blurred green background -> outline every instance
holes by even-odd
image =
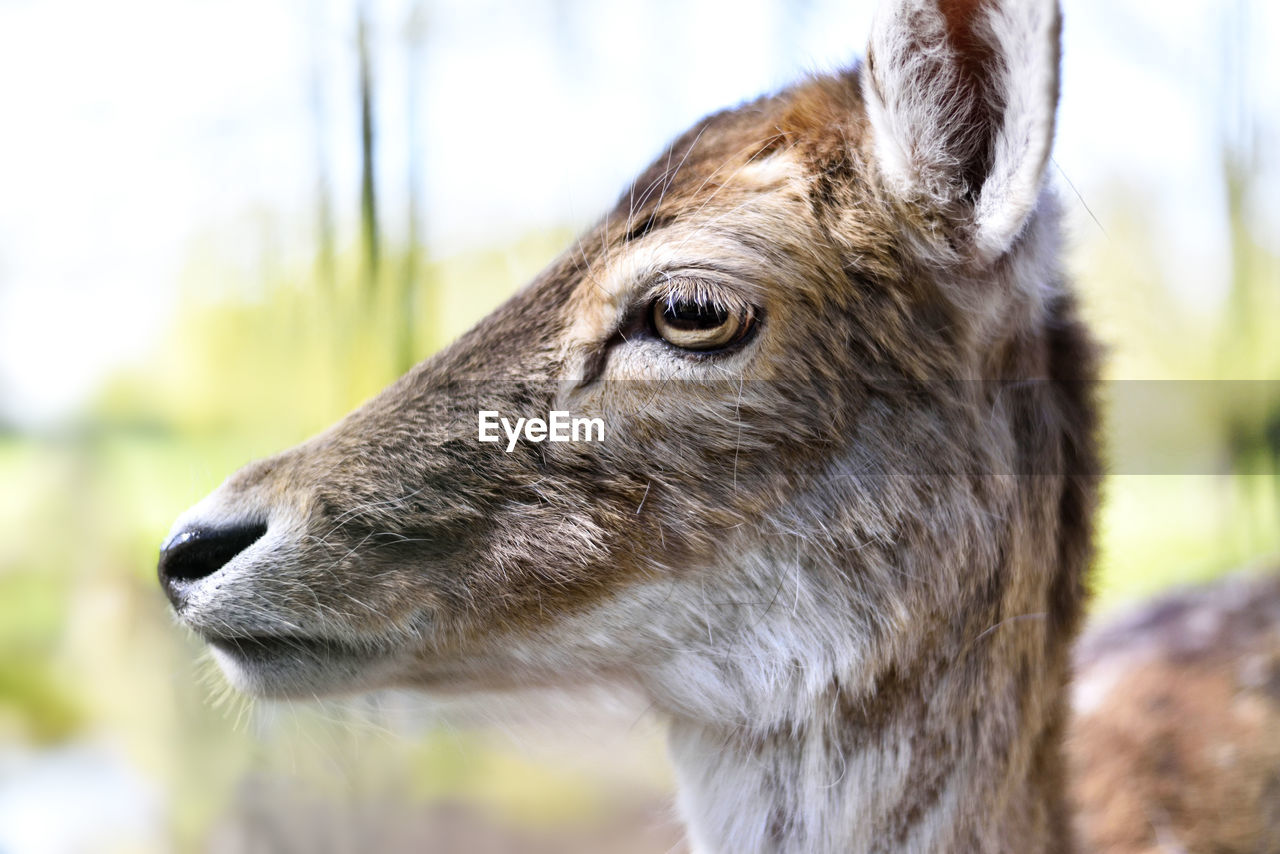
[[[868,2],[657,2],[638,9],[577,0],[278,3],[10,1],[0,4],[0,103],[8,130],[0,144],[0,854],[76,851],[666,851],[680,839],[667,805],[671,784],[652,723],[624,701],[542,702],[518,715],[450,710],[421,697],[386,695],[337,703],[256,705],[227,694],[198,644],[174,627],[153,575],[157,549],[174,517],[247,460],[275,452],[323,428],[485,314],[565,247],[669,138],[701,114],[857,55],[870,19]],[[1066,1],[1064,84],[1055,172],[1069,216],[1068,258],[1090,318],[1110,348],[1113,462],[1101,523],[1097,608],[1106,609],[1160,588],[1274,560],[1280,549],[1280,335],[1280,160],[1276,153],[1280,77],[1270,47],[1280,36],[1276,4]]]

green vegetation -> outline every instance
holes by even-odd
[[[1096,605],[1102,609],[1173,584],[1202,580],[1255,562],[1275,561],[1280,551],[1280,392],[1280,338],[1273,327],[1280,313],[1280,258],[1249,238],[1236,239],[1234,270],[1248,270],[1248,278],[1234,277],[1225,302],[1174,294],[1162,273],[1158,239],[1147,231],[1134,194],[1115,198],[1108,216],[1109,235],[1086,243],[1073,266],[1088,317],[1109,351],[1103,399],[1109,403],[1107,438],[1112,475],[1107,480],[1100,530]]]

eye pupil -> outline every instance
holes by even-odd
[[[663,312],[663,318],[668,325],[681,329],[696,330],[707,330],[724,326],[729,321],[729,312],[726,308],[692,300],[681,300],[667,305]]]

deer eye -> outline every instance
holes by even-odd
[[[737,305],[700,297],[671,295],[656,299],[651,306],[651,321],[655,334],[673,346],[692,351],[709,351],[727,347],[743,339],[752,326],[755,313],[745,304]]]

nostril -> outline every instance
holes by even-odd
[[[173,536],[162,546],[158,567],[159,576],[166,589],[171,591],[173,580],[192,580],[206,577],[214,573],[264,535],[267,529],[265,523],[230,527],[210,528],[193,528],[181,531]]]

